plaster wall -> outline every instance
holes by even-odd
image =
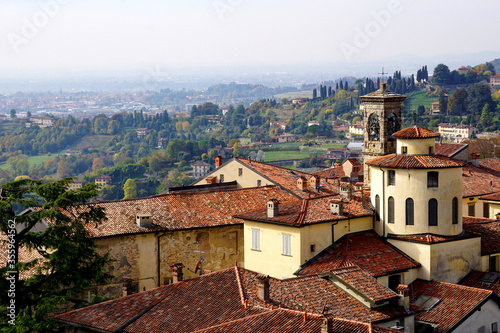
[[[493,333],[492,328],[492,324],[496,322],[498,327],[500,324],[500,308],[497,303],[490,299],[477,310],[463,322],[460,326],[456,328],[453,332],[464,333],[469,333],[473,332],[482,333]]]
[[[240,163],[236,160],[233,160],[228,163],[218,168],[214,171],[208,175],[201,179],[197,181],[194,185],[202,185],[206,184],[206,177],[211,176],[216,176],[216,182],[220,184],[221,175],[223,175],[224,182],[237,181],[237,188],[243,188],[258,187],[258,180],[262,181],[261,182],[260,186],[271,185],[275,185],[274,183],[261,176],[253,170],[249,168],[244,164]],[[240,176],[239,169],[242,169],[242,172]]]
[[[402,147],[407,147],[407,153],[404,155],[428,155],[430,151],[429,152],[429,148],[432,148],[432,153],[434,153],[435,142],[435,138],[430,138],[426,139],[397,139],[397,146],[396,151],[397,155],[402,154]]]

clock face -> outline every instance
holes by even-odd
[[[387,121],[387,132],[388,136],[390,136],[394,133],[400,130],[400,125],[395,114],[393,113],[392,113],[388,116]]]
[[[370,116],[370,117],[368,125],[369,141],[380,141],[380,127],[379,122],[378,115],[374,114]]]

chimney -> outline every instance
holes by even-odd
[[[381,90],[386,90],[386,83],[381,83]]]
[[[350,182],[346,182],[344,183],[340,183],[340,194],[345,197],[349,199],[353,198],[352,197],[352,185]]]
[[[310,186],[317,190],[319,189],[320,181],[320,177],[314,175],[310,177],[309,182]]]
[[[307,181],[305,177],[302,176],[297,179],[297,185],[298,189],[302,191],[306,191],[307,187]]]
[[[336,199],[338,200],[332,200],[330,203],[330,210],[331,212],[340,216],[344,215],[343,214],[343,204],[342,200]]]
[[[321,333],[332,333],[332,326],[328,319],[326,318],[324,318],[321,325]]]
[[[267,204],[268,204],[268,214],[267,212],[268,218],[273,218],[278,216],[279,214],[279,201],[276,199],[270,199]]]
[[[475,152],[471,154],[472,161],[472,165],[476,166],[474,167],[479,167],[479,161],[478,161],[480,154],[476,152]]]
[[[178,282],[183,281],[183,273],[182,269],[185,267],[182,263],[177,263],[170,266],[172,268],[173,272],[173,283],[177,283]]]
[[[408,309],[410,308],[409,293],[409,289],[408,285],[399,284],[396,288],[397,291],[400,298],[398,302],[399,305],[405,307],[403,308]]]
[[[152,224],[152,219],[151,215],[147,214],[137,214],[136,217],[136,223],[138,227],[144,227]]]
[[[257,277],[257,291],[258,297],[261,301],[268,302],[269,302],[270,299],[269,286],[270,288],[269,277],[268,275],[259,274]]]
[[[222,156],[218,155],[215,158],[215,167],[217,168],[221,166],[223,161]]]

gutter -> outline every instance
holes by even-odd
[[[157,287],[160,287],[161,285],[161,259],[160,242],[160,238],[166,235],[166,234],[164,231],[163,234],[157,236]]]
[[[383,231],[383,235],[384,239],[386,237],[385,230],[386,219],[385,214],[385,185],[385,169],[384,171],[380,165],[380,171],[382,171],[382,211]]]

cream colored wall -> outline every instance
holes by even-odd
[[[301,257],[301,232],[299,228],[249,221],[245,220],[244,227],[244,256],[245,260],[244,267],[250,270],[269,275],[276,278],[287,278],[294,277],[293,273],[298,269],[300,265],[304,262]],[[282,234],[291,234],[291,255],[289,256],[282,254]],[[256,228],[260,230],[260,251],[251,249],[252,241],[252,228]]]
[[[407,147],[407,155],[429,154],[429,147],[433,147],[433,151],[434,153],[435,142],[435,138],[431,138],[427,139],[397,139],[397,145],[396,152],[398,155],[401,154],[401,147]]]
[[[332,225],[334,225],[333,238],[334,236],[334,242],[349,233],[372,230],[373,223],[371,215],[370,217],[365,217],[347,220],[343,220],[335,222],[324,223],[307,226],[300,228],[302,247],[301,254],[302,264],[313,257],[332,244]],[[316,251],[312,252],[310,250],[310,244],[315,244]]]
[[[500,213],[500,202],[496,201],[483,200],[479,200],[477,206],[476,204],[476,208],[481,205],[481,209],[484,209],[483,203],[488,203],[489,207],[489,211],[488,209],[489,214],[489,218],[493,218],[494,219],[496,215]],[[481,216],[484,216],[484,210],[483,213]]]
[[[475,205],[475,212],[474,216],[477,217],[483,217],[483,201],[478,199],[481,196],[473,196],[475,197],[471,197],[463,198],[462,203],[463,203],[462,208],[463,216],[469,216],[468,213],[468,207],[471,203]]]
[[[497,271],[500,270],[500,255],[498,254],[494,254],[490,255],[485,255],[481,257],[481,270],[484,271],[489,271],[489,264],[490,256],[495,258],[496,263]]]
[[[496,322],[500,326],[500,308],[498,304],[491,299],[484,304],[474,312],[455,330],[452,332],[463,333],[477,332],[488,333],[492,333],[492,323]]]
[[[387,287],[389,286],[389,276],[392,275],[401,275],[401,283],[406,285],[410,284],[419,277],[419,268],[414,268],[416,269],[411,269],[405,272],[404,272],[382,276],[376,278],[378,282]]]
[[[435,280],[456,283],[472,270],[481,270],[480,238],[472,238],[429,245],[425,244],[401,241],[392,239],[388,239],[389,242],[418,262],[423,266],[418,271],[419,278],[427,280]]]
[[[210,174],[201,179],[197,181],[194,185],[202,185],[206,184],[206,177],[210,175],[211,176],[217,176],[217,183],[221,182],[220,181],[220,175],[223,174],[224,176],[224,182],[237,181],[237,187],[242,188],[257,187],[257,181],[261,179],[261,186],[270,185],[276,185],[269,181],[251,169],[235,160],[232,161],[222,166],[217,169]],[[239,177],[239,168],[243,168],[243,174]]]
[[[385,234],[407,234],[430,233],[444,235],[459,235],[462,231],[462,222],[460,218],[458,224],[452,226],[452,199],[456,197],[461,200],[462,187],[461,168],[435,169],[395,169],[395,186],[386,186],[383,194],[383,186],[387,185],[388,173],[390,169],[384,168],[385,174],[378,168],[369,167],[372,173],[371,188],[371,202],[375,208],[375,195],[380,195],[380,215],[382,221],[387,221],[388,215],[388,198],[392,196],[395,201],[395,224],[385,223]],[[428,226],[428,201],[432,198],[438,199],[438,226]],[[414,226],[407,226],[405,218],[405,200],[411,197],[414,201]],[[430,170],[439,172],[438,188],[427,188],[427,174]],[[377,233],[381,233],[382,223],[376,222]]]

